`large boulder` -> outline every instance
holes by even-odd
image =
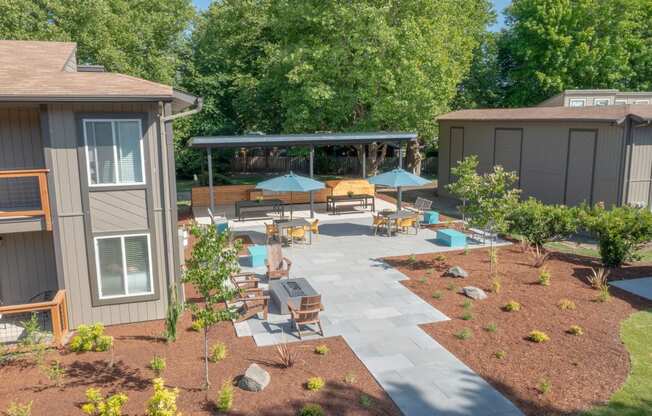
[[[268,372],[263,369],[258,365],[253,362],[248,368],[242,378],[240,379],[238,384],[240,388],[249,391],[256,392],[264,390],[270,382],[271,378]]]
[[[453,266],[447,272],[450,276],[460,278],[464,278],[468,277],[468,272],[461,267],[459,266]]]
[[[468,297],[475,300],[482,300],[487,298],[487,294],[481,289],[476,287],[470,286],[466,286],[468,287],[463,287],[462,292]]]

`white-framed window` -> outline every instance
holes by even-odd
[[[144,154],[141,119],[83,119],[84,140],[86,151],[88,182],[90,186],[133,185],[140,185],[145,184],[144,167]]]
[[[599,99],[597,98],[595,99],[594,100],[594,106],[609,106],[610,104],[610,99],[608,98],[603,98]]]
[[[107,299],[134,296],[150,295],[154,293],[153,284],[153,277],[151,261],[151,247],[149,234],[129,234],[125,235],[94,237],[98,291],[99,299]]]
[[[625,105],[627,104],[627,100],[625,99],[616,99],[615,101],[615,105]]]
[[[648,100],[636,100],[635,99],[634,104],[648,104],[651,102]]]
[[[581,107],[585,106],[585,99],[570,99],[569,104],[570,107]]]

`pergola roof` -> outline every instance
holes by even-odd
[[[191,138],[188,146],[196,148],[271,147],[296,146],[329,145],[356,145],[367,144],[377,142],[385,143],[390,142],[396,143],[414,140],[417,138],[417,134],[412,132],[362,132],[360,133],[324,133],[273,135],[255,134],[231,136],[218,136],[196,137]]]

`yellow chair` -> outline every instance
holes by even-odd
[[[279,235],[279,231],[277,226],[274,224],[265,224],[266,230],[266,242],[268,245],[271,240],[278,239]]]
[[[314,222],[312,222],[309,228],[310,232],[313,234],[319,234],[319,219],[315,219]]]
[[[305,241],[306,231],[304,227],[292,227],[288,232],[291,241],[297,240],[301,240]]]
[[[387,218],[380,215],[374,215],[373,218],[373,222],[372,226],[374,229],[374,235],[376,235],[378,230],[383,227],[387,228],[389,223]]]
[[[408,229],[411,227],[415,229],[415,234],[418,233],[417,221],[417,217],[410,217],[408,218],[403,218],[398,220],[398,222],[397,227],[402,231],[406,233],[408,233]]]

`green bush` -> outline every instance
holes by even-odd
[[[462,314],[461,318],[462,320],[469,321],[473,319],[473,315],[470,311],[466,311]]]
[[[541,331],[536,330],[532,330],[528,336],[528,339],[533,342],[537,343],[541,343],[546,342],[550,340],[549,336],[545,333]]]
[[[468,328],[463,328],[463,329],[456,333],[455,332],[455,337],[461,340],[466,340],[472,338],[473,334],[471,330]]]
[[[297,414],[297,416],[325,416],[325,414],[321,406],[317,404],[305,404]]]
[[[53,360],[49,366],[43,365],[42,369],[46,375],[47,378],[55,384],[55,386],[60,387],[66,372],[65,368],[61,364],[59,360]]]
[[[551,385],[550,381],[546,379],[541,379],[537,387],[537,390],[543,395],[547,394],[550,390],[552,386]]]
[[[221,388],[218,393],[217,401],[216,405],[217,409],[221,412],[227,412],[233,407],[234,391],[233,386],[231,381],[227,379],[223,384]]]
[[[508,303],[503,306],[503,310],[510,312],[519,311],[521,308],[521,304],[513,300],[510,300]]]
[[[438,300],[442,299],[443,295],[443,294],[440,290],[433,292],[432,297],[433,299]]]
[[[500,360],[501,360],[505,358],[507,354],[505,351],[501,350],[494,352],[495,359],[496,358]]]
[[[374,403],[373,399],[369,396],[365,394],[362,394],[359,399],[359,401],[360,405],[364,408],[371,408],[374,404]]]
[[[564,298],[559,301],[557,305],[561,310],[574,310],[576,309],[576,305],[572,300]]]
[[[536,246],[541,247],[547,242],[567,238],[577,231],[579,223],[577,209],[568,207],[561,205],[546,205],[532,197],[519,203],[511,212],[509,216],[510,228],[508,232],[521,236],[529,243]]]
[[[6,411],[7,416],[31,416],[32,401],[24,404],[17,403],[12,401]]]
[[[543,286],[550,286],[551,280],[551,273],[544,267],[543,267],[540,272],[539,277],[539,284]]]
[[[597,239],[602,263],[606,267],[620,267],[624,262],[639,260],[640,256],[638,252],[640,248],[652,239],[652,212],[647,208],[637,208],[629,206],[615,207],[607,211],[602,204],[597,204],[592,208],[586,209],[583,218],[584,227]]]
[[[178,388],[172,389],[167,389],[164,384],[164,380],[160,378],[157,378],[153,380],[154,393],[147,402],[147,406],[145,414],[148,416],[182,416],[177,410],[177,405],[176,403],[179,392]]]
[[[211,348],[210,352],[209,361],[216,363],[226,358],[228,352],[227,348],[225,344],[221,342],[216,342]]]
[[[107,351],[113,346],[113,337],[104,335],[104,326],[100,323],[96,323],[92,325],[80,325],[77,329],[77,335],[73,337],[70,343],[70,349],[75,352],[86,352],[93,351],[98,352]]]
[[[154,373],[156,377],[160,377],[165,369],[166,369],[166,361],[163,357],[157,356],[156,356],[150,361],[149,366],[150,368]]]
[[[86,390],[87,403],[83,404],[81,409],[83,413],[92,416],[121,416],[123,407],[128,400],[127,394],[121,393],[115,394],[105,399],[102,395],[100,389],[90,388]]]
[[[165,325],[164,336],[169,344],[170,343],[176,341],[177,335],[177,326],[179,318],[183,311],[183,305],[177,301],[177,292],[175,288],[171,287],[169,291],[170,297],[170,301],[167,308],[165,320]]]
[[[584,334],[583,328],[581,326],[577,325],[571,325],[569,329],[566,332],[572,335],[580,336]]]
[[[318,391],[322,389],[325,385],[325,380],[321,377],[311,377],[307,380],[306,384],[306,388],[311,391]]]
[[[330,351],[327,345],[323,344],[315,347],[314,351],[316,354],[323,355],[327,355]]]
[[[483,328],[488,332],[493,333],[497,331],[498,328],[496,323],[489,323]]]
[[[194,320],[193,320],[190,327],[192,331],[198,332],[202,331],[204,327],[204,323],[202,320],[198,319]]]

